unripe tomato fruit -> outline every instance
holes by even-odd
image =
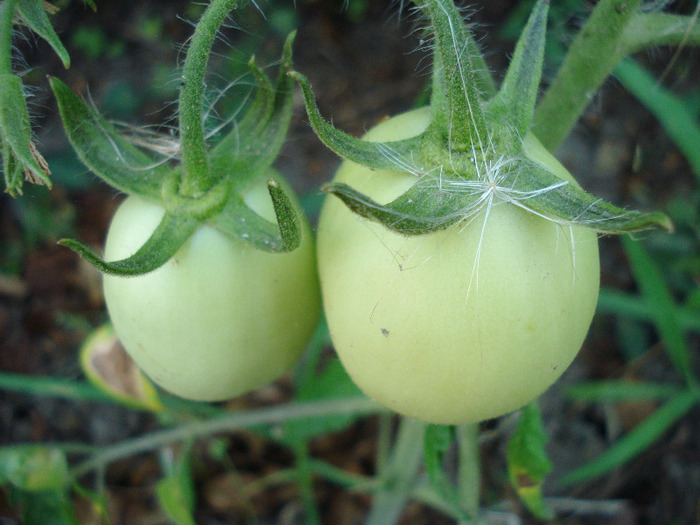
[[[494,418],[523,406],[550,387],[572,361],[583,342],[595,308],[599,286],[599,264],[596,232],[582,228],[557,225],[507,202],[491,207],[484,227],[485,209],[469,223],[458,223],[438,233],[407,237],[353,214],[338,198],[327,197],[320,215],[317,238],[318,263],[324,307],[335,349],[350,376],[366,394],[398,413],[439,424],[458,424]],[[342,164],[334,180],[345,183],[381,203],[390,202],[416,182],[415,176],[406,173],[374,171],[347,161]],[[418,135],[428,124],[429,110],[423,109],[406,113],[379,124],[365,136],[372,141],[392,141]],[[573,180],[566,170],[533,138],[526,138],[527,156],[562,177]]]
[[[303,218],[303,239],[300,247],[289,253],[271,253],[260,251],[243,242],[232,239],[209,226],[201,226],[171,260],[157,270],[138,277],[104,276],[104,294],[110,317],[123,346],[139,366],[152,380],[171,393],[194,400],[209,401],[228,399],[274,380],[290,369],[304,349],[317,323],[320,312],[320,302],[312,237],[308,222]],[[110,225],[105,250],[106,260],[116,260],[131,255],[146,241],[163,216],[163,208],[131,195],[119,207]],[[276,221],[264,178],[243,196],[250,207],[268,220]],[[297,211],[303,217],[299,204],[294,200]],[[280,181],[292,199],[292,192]]]

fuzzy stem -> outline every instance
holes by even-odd
[[[231,10],[238,4],[239,0],[212,0],[199,21],[191,40],[183,68],[182,77],[182,86],[179,99],[179,120],[184,172],[179,193],[184,196],[195,197],[208,191],[218,180],[209,172],[203,122],[204,81],[210,52],[218,30]]]
[[[71,471],[72,478],[77,479],[87,473],[100,468],[114,461],[137,454],[154,450],[169,444],[195,438],[199,438],[222,432],[232,431],[259,425],[273,424],[298,419],[343,414],[368,414],[381,412],[385,410],[375,402],[364,397],[303,403],[294,403],[240,413],[231,413],[223,416],[182,425],[158,431],[104,448],[85,461],[75,466]]]
[[[567,136],[599,87],[610,74],[625,54],[624,38],[626,26],[635,15],[642,0],[600,0],[586,23],[574,40],[562,65],[559,70],[555,79],[546,92],[535,114],[533,132],[549,151],[555,151]]]
[[[13,25],[16,0],[4,0],[0,5],[0,73],[12,74],[12,66],[11,62],[12,52],[12,43]]]
[[[435,37],[435,47],[436,65],[440,70],[434,80],[443,84],[434,88],[441,95],[439,100],[433,99],[433,123],[437,129],[449,129],[449,145],[452,150],[461,152],[471,151],[474,146],[479,151],[484,151],[487,133],[480,97],[477,89],[476,70],[470,44],[473,38],[452,0],[425,0],[417,3],[428,14]]]

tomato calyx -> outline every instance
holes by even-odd
[[[157,269],[172,257],[201,225],[210,225],[227,236],[268,252],[286,252],[296,249],[301,244],[301,221],[271,168],[284,140],[292,114],[293,79],[286,74],[292,69],[292,49],[295,33],[291,33],[285,42],[276,82],[272,82],[251,57],[248,65],[254,84],[255,93],[244,114],[237,122],[231,117],[203,136],[221,136],[214,145],[196,143],[196,134],[173,143],[170,154],[160,159],[139,148],[57,78],[50,81],[69,140],[83,163],[107,183],[124,193],[137,195],[163,207],[166,213],[150,238],[130,257],[117,261],[106,261],[80,242],[65,238],[59,243],[74,250],[103,272],[125,276],[141,275]],[[250,187],[266,183],[275,214],[276,223],[261,216],[245,203],[244,194]],[[183,74],[183,82],[203,82],[203,77]],[[209,52],[210,48],[191,48],[187,54]],[[194,161],[199,150],[204,151],[203,163],[197,165]],[[187,172],[188,161],[203,173]],[[197,122],[202,120],[200,109],[193,103]],[[193,117],[180,107],[180,119]],[[196,30],[200,30],[206,18],[206,11]],[[198,151],[188,155],[188,147]]]
[[[323,190],[338,197],[354,212],[404,235],[420,235],[444,229],[460,221],[467,221],[483,209],[502,203],[510,203],[559,224],[581,226],[605,233],[627,233],[658,227],[671,231],[673,226],[669,218],[661,212],[642,213],[623,209],[586,193],[573,180],[564,180],[547,165],[533,160],[532,149],[544,150],[530,132],[541,77],[549,1],[538,0],[517,45],[502,86],[496,90],[474,38],[452,0],[416,0],[416,4],[427,17],[434,36],[434,46],[430,122],[424,132],[412,138],[391,142],[368,142],[353,137],[335,128],[320,115],[309,81],[299,72],[289,73],[300,85],[310,123],[323,143],[343,158],[373,169],[405,172],[414,176],[416,181],[405,193],[388,203],[379,203],[344,184],[330,183]]]

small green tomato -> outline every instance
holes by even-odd
[[[406,237],[351,213],[339,199],[329,196],[324,204],[318,226],[318,258],[323,301],[334,346],[349,375],[366,394],[399,413],[438,424],[460,424],[493,418],[519,408],[540,395],[557,380],[576,355],[586,335],[596,305],[599,286],[599,264],[596,232],[582,228],[559,225],[505,202],[484,209],[476,217],[434,234]],[[334,181],[345,183],[382,204],[396,198],[415,182],[413,174],[374,171],[347,161],[342,164]],[[382,123],[369,132],[365,139],[375,141],[397,140],[417,135],[429,124],[428,108],[403,114]],[[525,142],[527,156],[567,180],[573,180],[568,172],[530,135]]]
[[[104,276],[104,293],[110,317],[122,344],[143,371],[162,388],[182,397],[204,401],[229,399],[280,377],[297,361],[315,328],[320,312],[320,303],[311,230],[304,218],[302,245],[289,253],[271,253],[260,251],[241,241],[233,239],[208,226],[201,226],[171,260],[153,272],[137,277]],[[149,237],[163,216],[163,208],[132,195],[121,204],[110,225],[105,250],[106,260],[117,260],[133,254]],[[268,220],[276,221],[264,178],[243,196],[249,207]],[[303,216],[298,202],[293,201],[298,213]],[[293,195],[287,185],[282,185],[289,195]]]

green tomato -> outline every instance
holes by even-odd
[[[320,302],[312,237],[308,222],[304,218],[302,245],[289,253],[268,253],[226,236],[210,226],[201,226],[171,260],[153,272],[137,277],[104,276],[104,294],[110,317],[123,346],[143,371],[161,387],[181,397],[204,401],[229,399],[278,378],[296,362],[309,340],[320,315]],[[157,226],[164,213],[161,207],[131,195],[121,204],[110,225],[105,250],[106,260],[121,259],[135,252],[146,240]],[[276,221],[264,178],[244,195],[245,202],[265,219]],[[303,216],[299,204],[294,200],[298,213]],[[291,197],[291,190],[283,186]]]
[[[586,335],[596,305],[599,286],[599,264],[596,232],[582,228],[558,225],[506,202],[481,211],[477,217],[436,233],[407,237],[353,214],[334,196],[325,201],[318,225],[317,250],[323,302],[334,346],[349,375],[366,394],[399,413],[437,424],[460,424],[493,418],[522,407],[552,385],[574,359]],[[417,181],[413,174],[372,170],[347,161],[342,164],[334,181],[345,183],[383,204],[397,197]],[[429,111],[424,109],[406,113],[379,124],[365,138],[374,141],[399,140],[420,134],[428,125]],[[534,138],[529,136],[525,142],[527,156],[564,178],[574,179]]]

